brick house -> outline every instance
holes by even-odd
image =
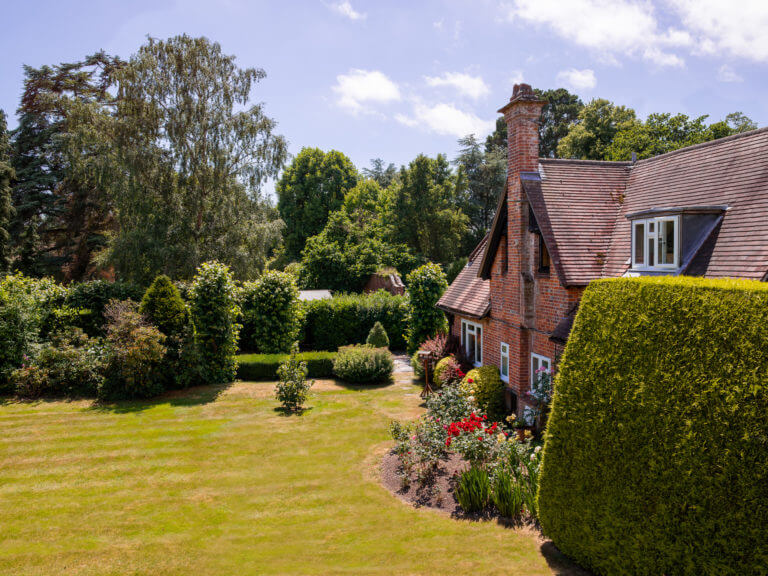
[[[543,102],[538,100],[529,85],[516,85],[510,102],[502,108],[508,131],[508,178],[490,232],[470,256],[468,263],[437,304],[447,314],[454,334],[477,365],[496,364],[508,386],[508,409],[516,411],[527,404],[533,375],[538,368],[554,369],[566,342],[581,295],[591,279],[629,275],[693,275],[711,277],[737,277],[768,280],[768,129],[761,129],[685,148],[634,163],[539,158],[538,125]]]

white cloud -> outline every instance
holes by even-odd
[[[475,100],[487,95],[490,93],[490,89],[481,76],[472,76],[468,74],[461,73],[445,72],[442,76],[436,77],[425,77],[427,84],[432,87],[443,87],[447,86],[455,89],[461,94]]]
[[[492,131],[495,125],[494,121],[482,119],[470,112],[463,111],[450,104],[441,103],[434,105],[427,105],[417,100],[413,107],[412,115],[396,114],[395,119],[406,126],[417,127],[442,135],[448,135],[456,137],[461,137],[471,134],[482,136]]]
[[[514,70],[511,72],[509,84],[513,86],[520,83],[524,82],[524,73],[520,70]]]
[[[561,71],[557,74],[557,81],[565,85],[566,87],[576,91],[587,91],[593,89],[597,83],[596,77],[594,71],[590,69],[579,70],[574,68]]]
[[[721,82],[731,83],[736,82],[743,82],[743,78],[732,68],[729,65],[725,64],[719,68],[717,76],[717,80]]]
[[[361,20],[366,18],[366,14],[358,12],[353,8],[349,0],[345,0],[343,1],[331,4],[330,7],[336,12],[354,21],[357,20]]]
[[[369,71],[358,69],[352,69],[348,74],[338,75],[336,79],[338,83],[332,88],[338,96],[338,104],[354,113],[371,111],[365,106],[371,104],[380,104],[401,100],[400,90],[397,85],[380,71]]]
[[[768,3],[764,0],[740,0],[734,3],[721,0],[667,0],[670,5],[678,14],[687,30],[696,37],[696,46],[703,53],[726,53],[730,55],[760,62],[768,62]]]
[[[656,18],[654,8],[649,2],[642,0],[570,0],[566,2],[559,0],[514,0],[512,5],[506,7],[508,18],[513,21],[517,20],[549,27],[558,35],[578,45],[594,51],[606,62],[617,62],[616,57],[622,55],[638,56],[661,66],[682,66],[684,61],[669,49],[691,45],[691,37],[686,31],[673,28],[662,30]]]

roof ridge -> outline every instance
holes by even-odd
[[[685,153],[689,151],[697,150],[703,148],[722,144],[743,138],[747,138],[759,135],[768,131],[768,126],[749,131],[735,134],[729,136],[703,142],[674,150],[648,158],[636,161],[636,164],[647,163],[662,158],[677,154]]]
[[[542,163],[542,162],[579,164],[600,165],[623,167],[628,167],[632,165],[632,162],[628,161],[591,160],[587,159],[563,158],[538,158],[539,162]]]

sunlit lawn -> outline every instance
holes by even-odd
[[[408,382],[357,391],[326,382],[312,395],[309,412],[289,418],[276,412],[270,383],[239,383],[226,388],[200,388],[157,401],[97,407],[88,402],[7,403],[0,405],[0,574],[315,574],[551,574],[557,560],[543,556],[541,544],[530,531],[510,529],[493,522],[458,521],[434,511],[412,509],[379,485],[374,470],[388,438],[388,422],[393,418],[412,418],[420,412],[418,390]]]

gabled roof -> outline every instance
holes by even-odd
[[[631,224],[626,215],[653,208],[675,206],[712,206],[729,207],[696,254],[685,273],[704,275],[708,277],[736,277],[765,279],[768,271],[768,127],[758,130],[700,144],[637,162],[632,168],[627,184],[625,199],[613,230],[608,256],[602,275],[608,277],[621,275],[628,270],[631,246]]]
[[[631,164],[622,162],[602,162],[573,160],[541,159],[539,167],[539,185],[525,174],[520,175],[522,183],[563,286],[585,285],[591,280],[600,276],[607,256],[611,234],[623,200]]]
[[[449,313],[455,313],[479,319],[484,317],[490,312],[490,281],[478,278],[478,269],[480,265],[480,257],[485,251],[488,240],[487,234],[469,256],[468,262],[437,303],[437,307]]]

